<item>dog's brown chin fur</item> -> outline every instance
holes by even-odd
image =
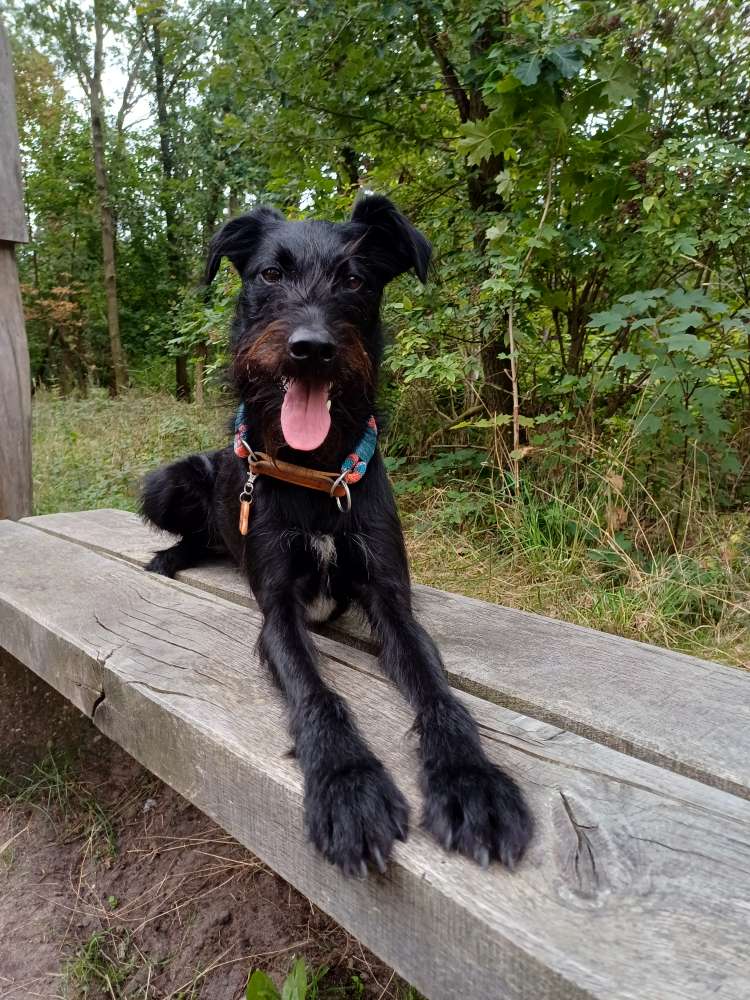
[[[280,413],[284,390],[282,384],[283,378],[300,377],[288,371],[287,347],[290,330],[286,322],[274,320],[254,335],[252,330],[248,331],[250,342],[238,347],[233,360],[233,372],[235,385],[247,385],[249,397],[257,396],[264,451],[273,457],[283,448],[292,448],[284,438],[280,422]],[[334,408],[336,398],[353,389],[365,398],[373,400],[375,387],[374,367],[355,326],[339,325],[336,331],[337,357],[334,372],[329,380],[316,375],[310,381],[331,383],[329,397]],[[324,442],[311,455],[324,461],[341,447],[340,437],[334,422]]]

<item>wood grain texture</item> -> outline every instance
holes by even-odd
[[[442,852],[417,830],[398,850],[386,876],[347,881],[317,857],[301,836],[301,778],[289,751],[281,700],[252,653],[261,619],[251,606],[238,622],[237,605],[182,583],[153,577],[132,566],[22,524],[0,523],[0,644],[91,715],[103,731],[216,820],[434,1000],[565,1000],[584,997],[605,1000],[741,1000],[750,996],[750,950],[746,949],[750,892],[750,802],[473,697],[461,695],[479,719],[487,752],[507,767],[523,785],[538,821],[538,832],[526,861],[512,877],[496,867],[488,872]],[[416,811],[418,803],[410,714],[393,689],[379,678],[370,654],[320,637],[322,672],[348,701],[373,749],[386,762]]]
[[[551,723],[637,757],[750,799],[750,673],[584,628],[417,585],[414,590],[416,612],[439,645],[453,684],[485,699]],[[157,548],[170,544],[171,537],[151,530],[134,515],[122,511],[102,510],[30,518],[25,522],[95,549],[143,565]],[[180,574],[179,579],[244,605],[252,604],[246,584],[230,564],[197,567]],[[324,630],[327,635],[362,648],[369,645],[361,623],[350,617]]]
[[[0,241],[16,242],[26,242],[28,237],[23,202],[22,186],[15,107],[15,92],[9,42],[3,25],[0,21]]]
[[[29,359],[14,250],[14,244],[0,241],[0,518],[19,518],[31,512],[32,486],[31,453],[31,389]]]

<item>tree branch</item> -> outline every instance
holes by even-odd
[[[426,443],[428,449],[442,433],[463,420],[481,411],[485,410],[484,404],[480,403],[470,407],[458,415],[453,417],[446,421],[435,431],[431,434]]]
[[[418,24],[424,40],[432,52],[437,62],[447,89],[451,94],[457,107],[461,122],[465,123],[471,119],[471,104],[469,96],[460,83],[457,72],[448,55],[443,34],[439,33],[434,22],[428,13],[419,5],[417,9]]]
[[[116,132],[121,135],[124,129],[124,119],[127,114],[137,102],[138,96],[132,97],[140,73],[145,52],[143,36],[136,40],[130,55],[129,63],[131,63],[119,110],[116,117]]]

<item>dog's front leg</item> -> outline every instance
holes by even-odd
[[[304,622],[301,602],[287,595],[264,593],[259,598],[265,617],[260,640],[261,655],[272,671],[288,702],[291,732],[305,784],[305,827],[310,839],[329,861],[339,866],[346,875],[365,875],[370,862],[383,872],[395,839],[406,839],[408,828],[408,805],[386,769],[370,750],[357,728],[343,699],[324,684],[318,672],[316,651]]]
[[[458,850],[484,866],[496,859],[511,869],[522,857],[533,831],[533,820],[515,780],[488,759],[481,745],[476,722],[450,689],[439,653],[432,639],[411,613],[409,577],[395,578],[391,561],[390,572],[374,572],[361,599],[381,648],[381,666],[417,710],[415,729],[419,735],[424,803],[423,824],[446,849]]]

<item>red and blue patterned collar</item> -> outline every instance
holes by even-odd
[[[374,454],[377,445],[378,429],[374,416],[369,417],[364,434],[353,452],[346,456],[341,465],[341,473],[340,480],[349,485],[356,483],[365,475],[368,464]],[[244,459],[252,458],[253,453],[246,441],[246,437],[249,427],[246,417],[245,404],[241,403],[238,408],[235,420],[234,445],[234,451],[237,456]]]

